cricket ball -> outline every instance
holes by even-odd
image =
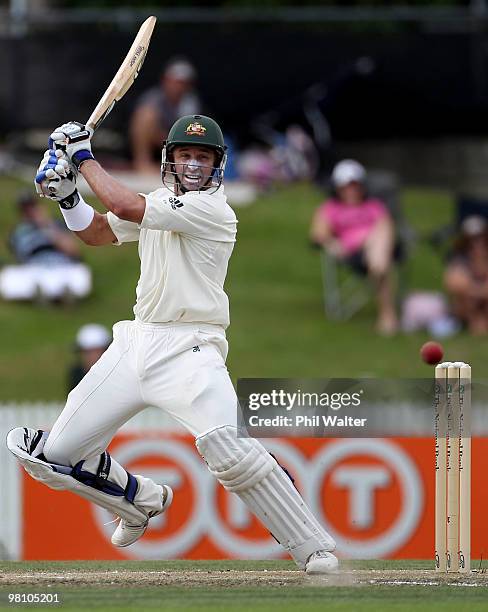
[[[439,363],[442,359],[444,354],[443,347],[439,343],[432,341],[428,341],[421,347],[420,352],[421,357],[424,362],[431,365],[435,365]]]

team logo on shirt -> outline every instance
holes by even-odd
[[[189,135],[201,136],[205,136],[206,130],[206,128],[201,124],[197,122],[193,122],[195,123],[190,123],[186,129],[186,134]]]
[[[183,206],[184,204],[178,199],[174,197],[169,197],[169,202],[171,206],[172,209],[175,210],[178,208],[184,207]]]

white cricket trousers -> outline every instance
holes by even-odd
[[[120,427],[133,416],[148,406],[158,407],[170,414],[195,436],[222,425],[236,425],[238,400],[225,365],[228,347],[223,329],[217,325],[188,323],[146,324],[137,320],[119,322],[113,326],[113,343],[68,396],[66,405],[52,428],[44,448],[44,455],[49,462],[73,467],[84,459],[83,469],[95,473],[102,454]],[[134,503],[146,511],[161,509],[161,490],[152,480],[138,476],[139,487]],[[109,478],[124,488],[127,483],[127,472],[113,459]]]

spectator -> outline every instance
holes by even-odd
[[[175,58],[167,64],[161,76],[159,85],[143,94],[135,110],[131,120],[130,129],[134,168],[139,172],[148,173],[160,173],[160,164],[155,161],[155,153],[160,154],[163,141],[166,139],[169,129],[178,118],[185,115],[198,114],[202,109],[200,100],[194,88],[196,73],[195,68],[187,60]]]
[[[332,197],[319,206],[314,216],[311,228],[311,240],[323,247],[332,255],[350,265],[354,271],[368,275],[375,287],[378,306],[377,330],[381,333],[387,335],[395,333],[398,326],[397,316],[395,311],[392,273],[392,264],[395,242],[395,230],[393,222],[385,204],[379,200],[368,196],[366,189],[366,172],[363,166],[356,161],[347,159],[342,161],[335,166],[331,178],[334,193]]]
[[[64,224],[53,221],[35,195],[29,193],[21,196],[18,202],[20,221],[10,236],[10,248],[16,260],[16,265],[7,265],[0,272],[0,295],[7,300],[22,300],[61,301],[82,298],[91,292],[91,273],[88,267],[79,261],[79,248],[75,237],[67,230]]]
[[[68,392],[75,388],[94,364],[95,364],[111,343],[112,339],[108,329],[102,325],[93,323],[82,326],[79,330],[76,337],[76,348],[78,355],[78,361],[70,370],[68,374]]]
[[[470,332],[476,335],[484,335],[488,333],[488,221],[482,216],[470,216],[465,219],[461,226],[461,234],[458,240],[445,272],[445,286],[450,297],[454,314],[465,324]]]

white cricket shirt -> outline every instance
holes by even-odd
[[[123,220],[112,213],[107,213],[108,222],[119,243],[139,241],[138,251],[141,262],[141,271],[136,290],[136,301],[134,312],[136,318],[146,323],[195,322],[211,323],[225,327],[229,326],[229,307],[228,298],[223,288],[229,260],[235,243],[237,219],[234,212],[228,203],[222,186],[213,195],[205,192],[190,192],[177,197],[165,186],[147,195],[142,194],[146,200],[146,210],[141,224]]]

